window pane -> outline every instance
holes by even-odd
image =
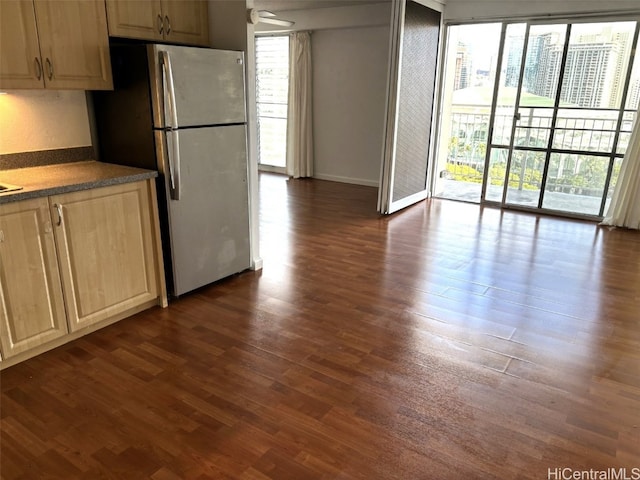
[[[623,160],[622,158],[615,158],[610,184],[608,189],[606,202],[605,205],[604,214],[605,216],[610,205],[611,201],[619,176]]]
[[[553,147],[557,149],[588,151],[606,153],[610,153],[612,149],[619,115],[619,111],[611,110],[587,109],[559,109],[554,138]]]
[[[435,195],[445,198],[478,202],[480,198],[487,144],[489,123],[501,28],[501,24],[484,24],[480,25],[457,25],[448,27],[445,79],[443,93],[443,105],[441,121],[441,135],[442,141],[439,146]]]
[[[567,104],[589,108],[620,108],[636,22],[606,22],[608,23],[574,24],[572,28],[562,86],[561,100]]]
[[[492,143],[496,145],[509,145],[511,137],[511,133],[515,111],[515,103],[524,45],[524,36],[526,29],[526,24],[509,24],[506,30],[504,51],[500,76]]]
[[[563,154],[553,153],[551,157],[543,204],[543,208],[598,216],[603,195],[609,161],[609,157],[601,156],[592,156],[573,154]]]
[[[284,167],[286,163],[286,135],[287,121],[289,40],[288,36],[274,36],[270,37],[256,37],[256,85],[259,151],[259,164]]]
[[[555,103],[558,82],[566,34],[567,25],[532,25],[530,29],[520,103],[521,106],[542,107],[552,107]]]
[[[514,150],[512,156],[506,202],[512,204],[533,207],[538,206],[545,156],[544,152],[539,152],[527,150]]]
[[[487,181],[487,191],[486,189],[485,199],[489,201],[501,202],[502,198],[505,179],[506,168],[508,157],[508,148],[491,148],[490,158],[489,173]]]
[[[514,146],[524,146],[542,148],[547,148],[551,131],[551,125],[553,113],[553,108],[519,108],[520,119],[517,123]]]
[[[620,133],[620,137],[618,141],[617,152],[615,152],[619,154],[623,154],[626,152],[630,138],[633,128],[636,115],[636,111],[626,111],[623,116],[623,121],[621,127]]]
[[[626,102],[625,109],[634,111],[634,112],[638,110],[640,98],[640,55],[636,52],[628,91],[627,96]]]

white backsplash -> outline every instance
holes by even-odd
[[[17,153],[85,146],[92,145],[85,91],[22,90],[7,90],[5,95],[0,95],[0,154]]]

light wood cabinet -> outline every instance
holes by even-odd
[[[163,41],[191,45],[208,46],[208,8],[206,0],[142,0],[134,2],[127,0],[106,0],[109,36],[140,39],[155,41]]]
[[[37,33],[33,1],[24,1],[2,0],[0,4],[0,88],[43,88],[44,84],[42,65]]]
[[[1,369],[60,345],[154,305],[167,306],[154,178],[140,181],[9,203],[0,204],[0,331]]]
[[[97,1],[67,0],[63,2],[52,0],[1,0],[0,5],[0,88],[39,88],[96,90],[113,88],[109,50],[105,5]]]
[[[56,243],[67,307],[67,315],[72,332],[132,309],[138,305],[155,301],[158,297],[158,274],[154,252],[153,228],[150,203],[151,198],[145,181],[69,193],[50,197],[55,223]]]
[[[9,358],[15,355],[51,341],[67,334],[67,326],[54,240],[47,198],[42,198],[0,205],[0,342],[4,358]]]

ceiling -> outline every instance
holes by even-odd
[[[355,5],[364,5],[368,4],[389,2],[391,0],[255,0],[254,3],[255,8],[261,10],[266,10],[274,12],[282,11],[314,9]]]

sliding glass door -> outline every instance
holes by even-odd
[[[638,40],[637,21],[616,22],[543,24],[539,23],[502,24],[500,38],[492,47],[497,53],[497,61],[487,77],[493,78],[493,93],[490,107],[485,106],[481,121],[476,118],[473,135],[486,138],[483,164],[467,164],[467,179],[471,178],[470,171],[476,172],[475,182],[482,184],[479,201],[517,208],[541,210],[575,216],[596,217],[603,216],[615,184],[636,112],[640,87],[640,72],[633,54]],[[449,145],[473,145],[466,129],[459,129],[459,121],[457,128],[450,128]],[[450,146],[446,158],[441,145],[439,168],[442,172],[443,158],[447,159],[445,178],[460,168],[460,155],[456,154],[452,166]],[[451,104],[449,116],[443,115],[443,124],[452,124],[455,112],[460,119],[460,105]],[[455,198],[456,185],[450,182],[449,193],[442,196]],[[456,30],[473,26],[456,26]]]

